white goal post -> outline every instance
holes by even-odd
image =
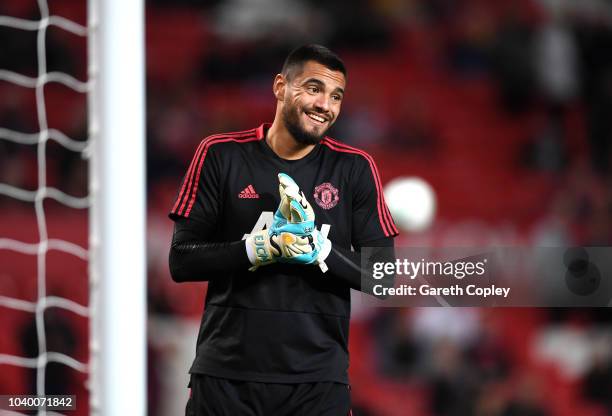
[[[145,93],[144,0],[88,0],[89,52],[89,77],[91,84],[89,99],[89,136],[92,144],[90,166],[90,195],[92,203],[90,211],[90,279],[92,287],[90,303],[92,322],[91,340],[92,414],[111,415],[146,415],[146,236],[145,177]]]

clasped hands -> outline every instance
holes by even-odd
[[[278,173],[279,192],[281,200],[273,218],[273,222],[271,227],[252,234],[246,239],[246,248],[249,259],[253,265],[249,270],[253,271],[262,266],[274,263],[297,264],[304,265],[313,264],[318,265],[324,274],[327,270],[325,259],[331,251],[332,243],[315,228],[315,215],[312,207],[294,180],[288,174]]]

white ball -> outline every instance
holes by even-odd
[[[397,225],[406,231],[416,232],[425,230],[430,226],[435,216],[436,204],[435,190],[423,179],[416,177],[398,177],[389,182],[385,187],[384,192],[387,204],[392,215]]]

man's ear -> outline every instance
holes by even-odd
[[[287,81],[285,77],[281,74],[277,74],[274,79],[273,84],[273,92],[275,96],[278,101],[284,101],[285,90],[287,86]]]

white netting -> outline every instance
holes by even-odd
[[[47,186],[47,141],[52,140],[68,150],[80,154],[84,159],[88,159],[89,140],[85,142],[75,140],[58,130],[49,128],[47,120],[47,111],[45,103],[45,86],[50,83],[59,83],[79,93],[90,93],[90,81],[83,82],[64,72],[47,72],[46,31],[51,26],[55,26],[80,37],[88,37],[88,28],[63,17],[49,15],[49,8],[46,0],[38,0],[40,20],[29,20],[7,16],[0,16],[0,26],[26,31],[37,31],[37,77],[29,77],[0,67],[0,80],[35,90],[37,114],[39,129],[37,133],[29,134],[0,127],[0,141],[8,141],[23,145],[37,145],[38,182],[36,189],[31,190],[19,188],[5,183],[0,183],[0,196],[14,198],[34,205],[38,230],[38,243],[31,243],[0,237],[0,250],[6,250],[33,256],[37,263],[37,273],[36,278],[37,282],[37,299],[33,302],[4,296],[0,296],[0,308],[8,308],[34,314],[38,344],[38,357],[29,358],[5,354],[0,354],[0,364],[36,369],[36,390],[38,395],[45,395],[45,371],[48,362],[55,362],[63,364],[79,372],[89,373],[89,365],[67,355],[47,350],[47,334],[45,334],[44,317],[45,310],[49,308],[62,308],[84,317],[89,317],[90,309],[71,300],[56,296],[51,296],[47,293],[46,268],[47,253],[52,250],[57,250],[87,261],[90,257],[88,248],[80,246],[72,242],[48,237],[47,220],[43,201],[50,198],[68,207],[79,209],[87,209],[90,205],[90,197],[77,197],[69,195],[56,188]],[[60,413],[41,410],[38,415],[57,415]],[[0,414],[12,415],[21,413],[0,410]]]

